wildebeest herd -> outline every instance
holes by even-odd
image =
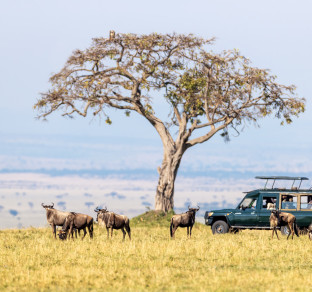
[[[93,237],[93,218],[89,215],[73,212],[67,212],[54,209],[54,202],[50,205],[46,205],[42,203],[42,207],[46,210],[47,223],[51,225],[54,236],[56,239],[56,230],[57,226],[62,226],[62,229],[58,233],[59,239],[65,240],[71,236],[74,240],[74,232],[77,239],[77,231],[79,234],[82,229],[84,233],[82,239],[86,236],[88,230],[91,240]],[[123,233],[123,239],[124,241],[127,233],[131,241],[131,234],[130,221],[127,216],[121,215],[108,211],[106,207],[102,209],[98,207],[94,210],[97,214],[96,220],[101,227],[106,227],[107,233],[107,238],[109,238],[109,230],[111,230],[111,238],[113,235],[113,229],[120,229]],[[278,239],[277,228],[281,228],[283,226],[288,226],[290,232],[287,237],[287,240],[291,234],[293,239],[294,233],[299,237],[295,216],[291,213],[281,212],[278,210],[272,210],[270,218],[270,226],[272,230],[272,238],[273,240],[274,231]],[[170,221],[170,236],[173,238],[178,227],[187,227],[187,236],[191,237],[192,228],[195,222],[195,216],[199,208],[190,208],[190,205],[185,213],[173,215]],[[311,241],[312,239],[312,223],[308,229],[308,236]]]
[[[89,215],[73,212],[66,212],[54,209],[54,202],[50,205],[46,205],[42,203],[42,207],[46,210],[47,223],[51,225],[54,236],[56,239],[56,230],[57,226],[62,226],[62,229],[58,233],[59,238],[62,240],[72,237],[74,240],[74,231],[77,239],[77,232],[84,231],[82,238],[83,239],[87,233],[86,228],[89,232],[90,238],[93,238],[93,218]],[[128,217],[124,215],[120,215],[110,211],[108,211],[106,207],[102,209],[98,207],[94,210],[97,214],[96,222],[98,222],[99,226],[106,227],[107,233],[107,238],[109,238],[109,230],[111,230],[111,238],[113,234],[113,229],[120,229],[123,233],[123,240],[125,240],[126,232],[131,240],[131,234],[130,221]],[[188,211],[182,214],[175,215],[171,218],[170,233],[171,237],[174,238],[174,234],[178,227],[187,227],[187,236],[191,236],[192,228],[195,222],[195,215],[199,208],[192,208],[188,207]]]

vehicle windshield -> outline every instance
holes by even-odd
[[[256,208],[257,199],[255,198],[245,198],[239,206],[239,209]]]

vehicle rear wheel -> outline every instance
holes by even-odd
[[[299,232],[299,235],[304,235],[308,234],[308,230],[305,226],[304,228],[298,228],[299,230],[298,234]]]
[[[215,234],[224,234],[229,232],[229,225],[224,221],[223,220],[219,220],[219,221],[214,222],[212,226],[212,233]]]
[[[291,232],[290,231],[288,227],[289,226],[282,226],[280,230],[282,235],[287,236],[289,236],[287,235]]]

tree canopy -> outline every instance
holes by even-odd
[[[176,155],[176,169],[170,177],[173,182],[183,153],[190,147],[208,140],[219,131],[227,138],[229,129],[234,128],[238,133],[244,123],[257,123],[259,119],[270,115],[279,118],[282,124],[291,123],[293,118],[304,111],[305,100],[296,96],[294,84],[288,86],[277,83],[277,77],[270,74],[269,70],[252,67],[250,61],[237,50],[228,50],[218,54],[208,50],[214,39],[203,39],[193,35],[163,34],[154,33],[149,35],[117,34],[109,38],[94,38],[91,46],[85,50],[75,50],[61,71],[50,78],[51,89],[42,95],[34,107],[39,110],[39,117],[44,118],[56,110],[63,110],[63,116],[81,115],[85,117],[89,113],[104,116],[107,123],[112,124],[108,109],[113,108],[124,110],[127,116],[134,111],[147,119],[160,135],[164,146],[164,159],[161,173],[168,164],[169,156]],[[167,102],[170,109],[169,121],[162,121],[153,109],[153,100],[159,97],[158,90]],[[178,134],[175,138],[170,133],[170,128],[178,128]]]

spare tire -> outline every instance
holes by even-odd
[[[287,236],[289,235],[290,231],[288,227],[289,226],[281,226],[280,230],[282,235]]]

